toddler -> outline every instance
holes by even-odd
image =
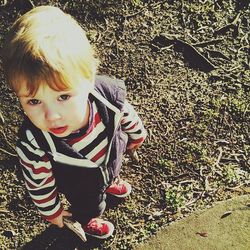
[[[123,198],[129,195],[131,191],[131,185],[119,177],[122,160],[122,156],[126,150],[135,150],[142,144],[146,137],[146,132],[141,121],[133,108],[125,98],[125,86],[123,81],[96,74],[98,61],[83,29],[73,18],[56,7],[48,6],[41,6],[33,9],[22,16],[15,22],[8,33],[2,53],[3,65],[7,80],[19,99],[25,115],[24,120],[19,132],[19,138],[17,144],[17,152],[23,172],[26,187],[34,203],[43,217],[48,221],[63,228],[63,217],[71,216],[81,224],[86,233],[95,237],[104,239],[112,235],[114,227],[111,222],[98,218],[104,211],[106,204],[106,194],[112,195]],[[64,209],[59,197],[60,192],[64,194],[71,206],[70,212]]]

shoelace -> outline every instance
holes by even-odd
[[[102,234],[102,229],[104,225],[105,227],[105,224],[102,224],[101,220],[100,220],[94,219],[96,220],[91,220],[87,225],[86,227],[89,231],[94,232],[98,232],[98,234]],[[106,227],[105,228],[106,230]]]
[[[116,187],[119,191],[121,194],[123,190],[125,193],[127,191],[125,185],[122,184],[124,183],[119,180],[121,179],[116,178],[116,179],[112,185],[111,184],[110,188],[114,187],[112,186]]]

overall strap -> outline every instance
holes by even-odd
[[[79,153],[76,151],[65,142],[64,141],[51,136],[48,132],[42,132],[44,136],[44,137],[48,143],[50,148],[47,152],[53,159],[56,162],[64,164],[69,165],[80,167],[91,168],[98,168],[99,166],[95,163],[84,157]]]
[[[98,168],[98,165],[85,158],[79,153],[76,151],[64,141],[57,138],[49,133],[41,130],[36,127],[27,117],[26,117],[20,130],[20,133],[25,133],[20,135],[21,141],[23,137],[30,142],[34,148],[40,149],[48,154],[48,157],[52,160],[56,162],[80,167],[93,168]]]
[[[119,113],[121,112],[117,107],[113,105],[98,92],[94,89],[91,93],[94,97],[100,101],[111,110],[115,113]]]

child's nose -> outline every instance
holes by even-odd
[[[53,121],[57,120],[61,118],[61,116],[57,109],[55,107],[53,108],[54,107],[50,107],[46,109],[45,114],[45,119],[48,121]]]

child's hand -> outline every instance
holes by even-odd
[[[140,147],[143,143],[143,142],[138,143],[134,143],[132,142],[127,145],[127,150],[130,151],[134,151]]]
[[[139,163],[139,159],[136,149],[137,149],[141,146],[143,142],[139,142],[141,143],[129,143],[127,146],[127,152],[131,158],[134,162]]]
[[[66,217],[71,217],[72,215],[72,214],[65,210],[63,210],[61,214],[57,217],[51,220],[48,220],[49,222],[53,224],[59,226],[57,227],[62,228],[64,226],[63,219],[64,215]]]

